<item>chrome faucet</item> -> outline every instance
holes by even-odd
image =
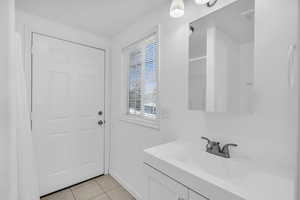
[[[223,148],[222,149],[219,142],[212,141],[209,139],[205,137],[203,137],[201,138],[207,141],[206,150],[206,152],[219,156],[226,158],[230,158],[230,156],[229,147],[234,146],[232,147],[236,147],[239,145],[235,144],[227,144],[223,146]]]

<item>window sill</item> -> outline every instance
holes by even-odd
[[[121,121],[137,125],[142,126],[148,128],[157,129],[155,130],[160,130],[160,127],[159,120],[150,120],[138,117],[126,115],[125,115],[121,117]]]

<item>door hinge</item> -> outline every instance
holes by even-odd
[[[34,42],[32,37],[31,42],[31,54],[33,57],[35,48]]]
[[[33,129],[33,113],[31,111],[29,116],[30,118],[30,128],[32,132]]]

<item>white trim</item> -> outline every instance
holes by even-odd
[[[105,120],[105,124],[104,128],[105,128],[104,132],[105,158],[105,168],[104,173],[107,174],[109,173],[110,163],[111,143],[111,102],[112,96],[111,98],[112,86],[112,73],[110,65],[110,57],[111,53],[109,48],[105,48]]]
[[[96,39],[88,42],[81,38],[73,39],[75,38],[68,39],[70,34],[66,34],[62,32],[45,31],[41,28],[34,28],[25,24],[24,27],[24,33],[23,37],[24,41],[24,53],[25,71],[27,75],[27,82],[31,83],[32,79],[31,75],[32,67],[31,69],[32,63],[31,57],[32,35],[34,33],[38,33],[51,36],[72,42],[85,45],[99,49],[104,51],[105,59],[105,106],[104,110],[105,116],[105,121],[106,121],[104,129],[104,174],[108,174],[109,171],[110,157],[111,125],[111,77],[110,58],[110,50],[104,43],[102,47],[98,47]],[[29,102],[33,102],[31,100],[31,94],[32,94],[30,83],[28,89],[29,95]]]
[[[123,115],[123,118],[122,116],[121,121],[134,124],[137,125],[143,126],[149,128],[160,130],[160,123],[158,123],[158,120],[151,120],[136,116],[130,115]]]
[[[121,115],[120,120],[126,122],[150,128],[156,129],[160,129],[160,95],[160,66],[161,63],[160,58],[160,27],[161,26],[157,25],[149,31],[143,34],[139,37],[137,38],[142,38],[131,42],[128,42],[126,46],[121,49],[122,55],[122,59],[121,63],[122,69],[122,92],[121,97],[122,95],[121,104]],[[129,49],[135,44],[142,41],[148,37],[152,36],[150,35],[156,35],[157,37],[157,44],[158,48],[157,53],[157,61],[158,69],[156,70],[157,74],[156,73],[157,81],[157,93],[158,91],[157,100],[157,109],[158,111],[157,118],[153,120],[146,118],[148,117],[139,116],[135,116],[127,114],[128,112],[128,61],[127,56],[124,56],[125,52]]]
[[[124,188],[137,200],[143,200],[142,196],[134,189],[133,189],[134,187],[132,186],[126,181],[117,174],[114,170],[111,170],[109,171],[111,176],[115,179],[116,179],[119,184]]]
[[[159,36],[160,34],[160,25],[158,25],[154,27],[140,36],[141,37],[137,37],[140,38],[133,41],[127,42],[127,44],[123,46],[122,51],[122,52],[134,45],[138,43],[151,36],[152,35],[157,34]],[[158,42],[160,38],[158,37]]]
[[[296,186],[297,190],[296,199],[300,199],[300,137],[298,137],[298,142],[297,140],[298,148],[297,155],[298,160],[297,165],[298,163],[297,176],[298,176],[297,180],[297,184]],[[298,69],[300,69],[300,49],[299,51],[300,43],[300,19],[299,21],[300,13],[300,2],[299,0],[298,7],[298,33],[297,42],[298,46],[297,49],[298,53],[297,58]],[[299,136],[300,132],[300,121],[299,114],[298,114],[298,119],[297,121],[298,125],[297,129],[298,133]],[[298,98],[299,100],[300,98],[300,87],[298,87]],[[299,113],[300,113],[300,104],[298,99],[298,112]],[[298,85],[300,84],[300,80],[298,77]],[[298,76],[300,75],[300,71],[298,71]]]

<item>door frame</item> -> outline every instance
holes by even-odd
[[[104,108],[105,116],[104,137],[104,174],[108,174],[110,166],[110,159],[111,123],[111,102],[111,76],[110,59],[110,49],[108,44],[102,44],[101,40],[96,38],[91,40],[85,38],[80,34],[76,34],[76,30],[61,31],[51,29],[51,27],[48,28],[44,27],[33,27],[26,25],[24,25],[22,34],[24,43],[23,47],[24,49],[24,63],[26,76],[27,86],[29,107],[29,110],[32,111],[32,83],[33,85],[32,72],[33,67],[32,58],[32,54],[33,34],[37,34],[48,37],[68,42],[74,44],[96,49],[104,51],[104,72],[105,70],[104,79],[105,88],[104,91]]]

